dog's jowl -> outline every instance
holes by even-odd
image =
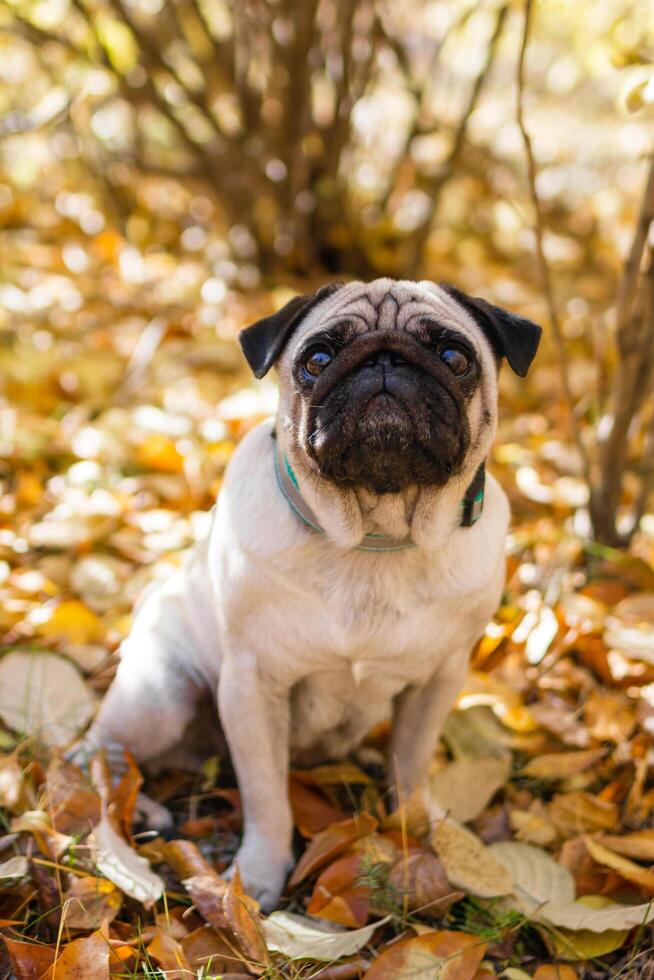
[[[536,352],[541,330],[529,321],[447,286],[386,279],[324,287],[243,331],[240,344],[256,377],[276,368],[281,396],[277,417],[258,425],[240,444],[229,465],[208,539],[192,551],[179,572],[143,600],[122,651],[120,669],[83,746],[85,753],[103,745],[114,759],[125,746],[140,762],[162,754],[198,724],[198,705],[208,692],[213,697],[241,790],[246,825],[236,860],[246,887],[268,910],[277,903],[292,861],[292,823],[287,792],[287,767],[338,759],[353,751],[376,722],[392,719],[388,764],[389,784],[406,795],[421,783],[436,748],[441,728],[465,675],[469,653],[498,604],[504,580],[504,544],[509,514],[505,495],[484,466],[496,429],[498,372],[502,363],[524,376]]]

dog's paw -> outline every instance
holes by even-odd
[[[246,893],[258,902],[263,913],[268,914],[277,908],[286,880],[294,865],[294,860],[292,854],[271,855],[269,850],[244,843],[237,853],[232,863],[222,876],[228,880],[232,878],[237,866]]]

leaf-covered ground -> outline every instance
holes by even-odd
[[[469,679],[447,724],[426,800],[408,800],[400,812],[389,812],[381,773],[386,731],[374,731],[356,760],[290,775],[299,859],[284,898],[284,915],[262,919],[236,879],[229,886],[220,876],[237,847],[241,823],[238,793],[228,766],[214,757],[195,773],[171,766],[146,778],[146,790],[175,814],[175,839],[167,841],[142,833],[132,814],[141,776],[133,765],[116,787],[98,758],[86,776],[62,762],[60,751],[89,719],[115,668],[117,647],[129,628],[132,605],[147,583],[171,573],[185,547],[202,535],[227,462],[242,433],[274,409],[274,387],[249,383],[232,338],[243,324],[287,297],[283,291],[244,299],[191,253],[173,264],[163,252],[135,253],[108,229],[83,248],[76,241],[71,226],[15,243],[16,276],[0,354],[0,636],[0,798],[3,826],[0,842],[0,976],[35,979],[241,976],[385,980],[438,977],[449,980],[647,977],[654,975],[650,901],[654,895],[654,784],[651,778],[654,711],[654,517],[647,517],[629,555],[585,544],[584,494],[546,351],[527,386],[506,378],[501,428],[492,465],[510,495],[514,513],[504,603],[474,654]],[[202,282],[204,305],[195,313],[192,297]],[[583,385],[584,361],[576,361],[577,385]]]

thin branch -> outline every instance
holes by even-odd
[[[575,409],[575,401],[571,384],[568,357],[552,283],[552,279],[544,248],[545,222],[543,211],[537,188],[537,169],[530,135],[526,126],[524,109],[526,54],[528,48],[533,8],[533,0],[525,0],[525,5],[522,37],[516,75],[517,89],[516,117],[522,138],[526,157],[529,194],[534,214],[534,228],[537,259],[551,330],[558,352],[558,361],[562,388],[569,414],[571,433],[581,461],[585,479],[590,487],[591,481],[591,468],[589,456],[585,445],[582,440]]]
[[[430,197],[430,204],[427,215],[422,223],[416,230],[412,244],[413,255],[411,264],[415,273],[420,262],[431,228],[431,224],[442,189],[451,176],[466,140],[470,119],[477,106],[482,91],[491,69],[509,10],[508,4],[504,4],[498,9],[493,31],[489,40],[484,61],[470,89],[466,103],[455,131],[448,155],[436,175],[430,179],[423,182],[423,188]]]

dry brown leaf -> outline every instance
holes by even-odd
[[[195,843],[181,839],[175,839],[164,843],[161,848],[161,852],[163,859],[175,872],[179,879],[183,881],[197,875],[215,873],[213,868],[202,854]]]
[[[399,941],[385,948],[364,976],[364,980],[432,980],[436,976],[441,980],[474,980],[488,945],[477,936],[459,932],[435,931],[417,937]]]
[[[654,862],[654,829],[645,829],[621,836],[611,835],[603,835],[597,838],[598,842],[610,850],[625,857],[643,861]]]
[[[449,881],[439,858],[427,851],[408,854],[406,858],[400,858],[390,871],[389,881],[398,894],[400,902],[406,895],[410,911],[427,912],[431,916],[443,916],[451,905],[463,897],[463,892],[455,890]]]
[[[582,772],[594,765],[604,757],[605,753],[604,749],[591,749],[587,750],[543,754],[527,763],[522,770],[522,775],[528,776],[535,779],[551,780],[556,781],[570,777]]]
[[[511,772],[511,758],[508,754],[504,757],[492,758],[464,758],[450,763],[429,778],[429,803],[428,807],[431,820],[441,818],[446,814],[463,823],[476,819],[481,814],[497,791],[504,785]]]
[[[619,807],[615,803],[606,802],[585,791],[575,791],[568,793],[555,795],[548,807],[549,818],[561,836],[565,838],[576,836],[583,832],[594,832],[611,830],[618,826],[620,817]]]
[[[193,903],[207,923],[216,928],[223,928],[228,925],[223,906],[224,897],[227,891],[228,882],[219,876],[213,869],[209,868],[206,872],[194,875],[184,880],[183,884]]]
[[[7,948],[16,976],[20,980],[39,980],[49,968],[55,959],[55,947],[15,940],[3,935],[2,940]]]
[[[65,946],[56,960],[43,975],[42,980],[87,980],[110,980],[109,964],[110,954],[110,946],[106,936],[98,931],[89,936],[78,939]]]
[[[164,972],[167,980],[187,980],[193,973],[191,965],[180,942],[174,938],[172,934],[164,928],[158,928],[153,938],[147,947],[148,956],[154,958]]]
[[[466,829],[449,820],[443,820],[435,828],[431,837],[431,843],[451,884],[469,894],[487,898],[510,894],[513,886],[513,878],[504,865],[498,861],[478,837]]]
[[[586,837],[585,841],[588,851],[596,862],[617,872],[620,876],[642,888],[650,894],[654,895],[654,872],[643,868],[609,849],[590,837]]]
[[[226,942],[212,927],[206,925],[198,928],[181,939],[180,943],[192,969],[198,971],[202,969],[204,974],[221,976],[225,973],[238,968],[240,964],[236,956],[232,945]]]
[[[330,803],[323,794],[313,788],[295,774],[291,773],[289,784],[289,799],[295,824],[304,837],[311,837],[318,832],[323,830],[332,824],[346,819],[346,814],[339,810]]]
[[[377,820],[369,814],[364,812],[344,821],[332,825],[314,837],[302,856],[289,880],[289,887],[293,887],[334,858],[345,851],[354,841],[373,832],[377,827]]]
[[[101,812],[100,799],[89,784],[89,780],[77,766],[64,761],[59,756],[53,756],[47,770],[46,783],[50,816],[55,829],[65,834],[77,835],[92,829],[100,818]]]
[[[63,906],[62,917],[67,928],[85,930],[99,929],[103,923],[110,922],[117,916],[122,904],[122,896],[119,890],[110,882],[102,878],[84,877],[74,879],[63,897]]]
[[[223,898],[223,909],[230,928],[236,937],[241,948],[246,956],[255,963],[264,964],[267,960],[266,946],[263,935],[258,903],[245,893],[237,866]]]
[[[610,741],[620,744],[632,734],[636,724],[635,709],[624,694],[603,690],[591,692],[584,706],[584,720],[592,737],[599,741]]]

